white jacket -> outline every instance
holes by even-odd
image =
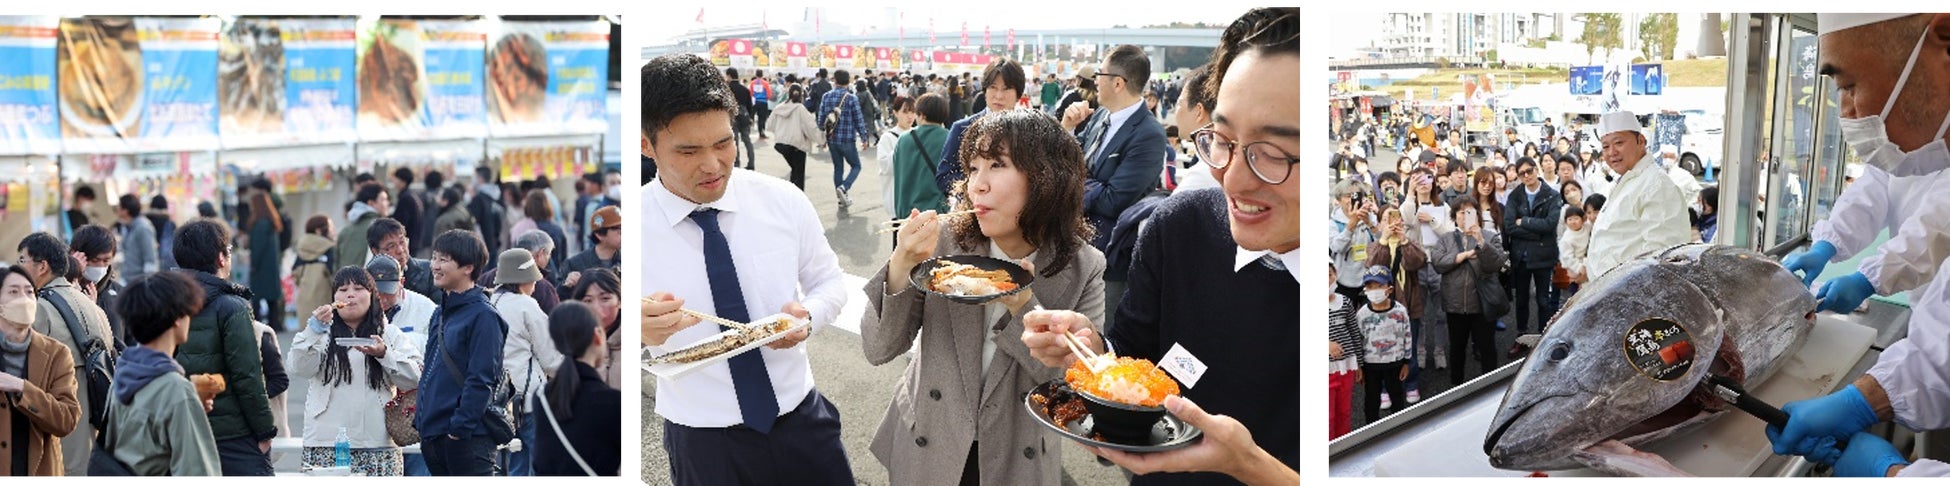
[[[1942,266],[1950,253],[1950,208],[1950,194],[1938,189],[1950,180],[1950,171],[1941,170],[1920,176],[1896,177],[1878,168],[1865,166],[1861,177],[1842,192],[1828,218],[1815,224],[1810,237],[1836,246],[1835,262],[1846,260],[1867,249],[1887,229],[1892,237],[1858,267],[1882,295],[1915,289],[1921,296],[1913,298],[1908,336],[1886,348],[1868,373],[1887,391],[1897,423],[1919,430],[1950,428],[1950,373],[1950,309]],[[1937,462],[1937,471],[1950,469]]]
[[[1586,264],[1592,228],[1588,224],[1581,230],[1562,229],[1558,239],[1560,265],[1568,272],[1576,273],[1585,268]]]
[[[1618,180],[1592,230],[1586,266],[1593,280],[1628,260],[1646,253],[1689,242],[1692,238],[1687,204],[1677,187],[1658,167],[1652,155],[1648,154]]]
[[[811,153],[823,138],[823,134],[820,130],[814,116],[801,103],[785,102],[774,107],[768,119],[768,124],[772,129],[775,143],[784,144]]]
[[[877,143],[876,148],[876,160],[878,164],[878,174],[882,183],[883,191],[884,206],[891,218],[905,218],[906,214],[893,214],[892,212],[896,206],[893,177],[894,172],[893,165],[898,139],[912,129],[901,129],[894,126],[882,131]]]
[[[320,368],[332,339],[327,332],[314,331],[309,324],[295,336],[290,355],[286,358],[288,374],[307,382],[303,443],[304,447],[331,447],[335,445],[339,426],[346,428],[351,447],[355,449],[396,447],[385,429],[384,404],[393,399],[397,390],[417,388],[422,369],[423,356],[420,348],[395,326],[389,324],[384,327],[381,338],[387,347],[386,355],[379,359],[387,376],[387,386],[377,390],[367,386],[366,354],[350,348],[343,350],[350,362],[351,378],[348,382],[328,385],[323,382]]]
[[[513,292],[496,292],[487,298],[508,326],[508,330],[503,349],[503,367],[508,376],[521,403],[528,403],[528,398],[533,392],[541,390],[543,385],[562,362],[563,356],[554,346],[550,335],[547,315],[542,312],[536,300],[531,296]]]
[[[406,290],[399,303],[400,309],[391,319],[389,323],[399,328],[414,344],[417,349],[425,350],[428,338],[428,334],[433,317],[438,310],[438,305],[434,303],[428,298],[414,291]]]

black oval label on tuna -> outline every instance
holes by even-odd
[[[1661,381],[1671,381],[1683,377],[1694,362],[1695,352],[1693,342],[1690,335],[1683,326],[1666,319],[1654,318],[1636,323],[1624,336],[1623,348],[1628,361],[1645,376]]]

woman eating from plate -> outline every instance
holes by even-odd
[[[907,352],[920,334],[920,346],[870,447],[895,484],[916,484],[943,477],[958,478],[960,484],[1057,484],[1062,464],[1054,441],[1045,441],[1046,429],[1022,409],[1023,395],[1038,385],[1061,377],[1062,370],[1043,366],[1023,344],[1022,314],[1040,308],[1072,310],[1099,321],[1103,316],[1104,255],[1087,244],[1091,232],[1082,215],[1084,180],[1081,148],[1054,119],[1034,111],[1015,110],[987,115],[975,122],[959,152],[966,178],[953,189],[954,210],[975,212],[943,219],[934,212],[911,211],[888,263],[864,288],[871,301],[860,328],[867,360],[879,366]],[[908,276],[916,266],[942,255],[976,255],[1011,261],[1036,275],[1033,284],[979,305],[962,304],[912,287]]]
[[[309,383],[303,434],[302,464],[310,469],[335,466],[334,447],[342,437],[350,444],[350,473],[363,476],[404,476],[403,455],[385,427],[384,405],[395,397],[399,388],[417,388],[422,369],[422,354],[399,328],[388,324],[374,291],[382,291],[364,268],[346,265],[333,276],[333,303],[319,306],[309,315],[307,326],[295,336],[287,366],[295,376]]]

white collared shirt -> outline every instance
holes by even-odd
[[[1300,253],[1298,249],[1282,253],[1274,253],[1269,250],[1261,250],[1257,251],[1247,250],[1242,247],[1236,246],[1235,265],[1235,272],[1241,271],[1249,265],[1253,264],[1270,255],[1274,255],[1298,283],[1300,280]]]
[[[777,313],[788,303],[798,301],[811,313],[814,333],[834,320],[847,299],[836,257],[828,243],[818,216],[804,193],[785,181],[744,170],[732,171],[723,197],[704,206],[720,210],[718,221],[730,247],[749,317],[756,319]],[[673,194],[659,179],[644,188],[641,238],[645,249],[641,271],[644,293],[669,292],[685,301],[686,308],[707,312],[716,310],[705,266],[702,230],[688,215],[701,206]],[[743,423],[727,362],[714,363],[675,380],[658,378],[655,413],[673,422],[693,428],[721,428]],[[782,415],[795,409],[815,386],[804,344],[783,351],[760,347]],[[645,346],[645,353],[662,354],[721,332],[717,325],[703,323],[677,332],[662,346]]]
[[[1107,130],[1102,134],[1102,138],[1098,141],[1096,149],[1100,151],[1112,141],[1119,130],[1132,116],[1142,111],[1144,103],[1140,101],[1122,110],[1110,113],[1108,121],[1109,125]],[[1085,153],[1087,164],[1088,158],[1096,155]]]

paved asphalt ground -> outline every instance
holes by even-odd
[[[864,485],[889,485],[886,469],[867,451],[873,434],[891,402],[896,384],[912,355],[876,367],[866,363],[857,333],[859,313],[866,303],[861,289],[867,276],[879,270],[892,250],[888,235],[874,235],[875,224],[890,218],[881,192],[884,187],[872,149],[863,149],[861,174],[851,192],[853,203],[847,212],[839,210],[832,180],[833,167],[823,149],[808,157],[806,172],[807,195],[820,215],[830,244],[835,250],[853,296],[835,326],[847,331],[826,333],[807,342],[817,389],[839,408],[843,429],[843,442],[857,482]],[[668,458],[662,445],[662,419],[654,415],[654,376],[643,373],[644,404],[642,409],[643,479],[652,486],[670,485]],[[1064,485],[1113,485],[1127,484],[1120,467],[1100,465],[1095,457],[1071,442],[1063,441]],[[769,142],[755,142],[759,175],[786,179],[789,167]]]

